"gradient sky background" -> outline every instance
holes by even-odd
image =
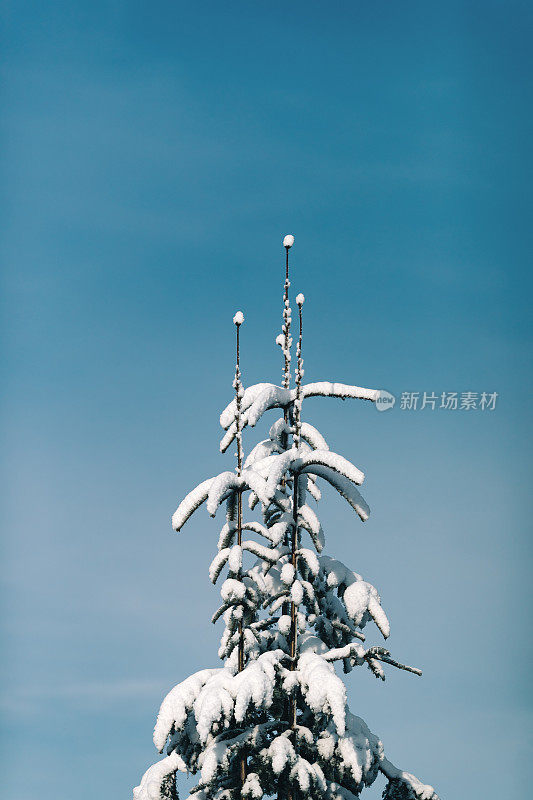
[[[245,382],[280,380],[281,356],[274,343],[281,319],[282,235],[293,232],[293,290],[306,292],[304,357],[308,380],[332,379],[393,391],[497,391],[496,411],[377,411],[367,403],[309,400],[303,414],[367,474],[365,495],[374,512],[365,527],[331,491],[322,507],[328,549],[377,585],[392,623],[391,648],[397,659],[423,667],[423,679],[392,671],[384,686],[362,669],[347,677],[352,708],[383,738],[389,758],[437,787],[443,799],[527,797],[530,779],[528,666],[530,557],[529,492],[531,401],[531,4],[526,2],[86,2],[3,1],[2,228],[4,363],[3,395],[5,488],[3,568],[3,800],[116,800],[127,797],[156,755],[150,735],[163,694],[194,670],[215,665],[219,630],[208,621],[218,599],[206,576],[220,527],[202,510],[178,537],[171,532],[169,518],[185,491],[233,462],[218,453],[218,414],[231,396],[234,311],[244,309],[243,370]],[[362,797],[379,798],[380,781]],[[261,430],[245,438],[248,449]]]

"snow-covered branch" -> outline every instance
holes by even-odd
[[[242,429],[248,425],[254,427],[266,411],[275,408],[287,409],[294,404],[297,396],[297,388],[290,389],[272,384],[258,384],[247,388],[244,393],[241,403],[242,421]],[[342,399],[360,399],[376,402],[379,396],[379,390],[366,389],[361,387],[326,381],[305,384],[301,388],[301,399],[312,397],[334,397]],[[236,403],[233,399],[224,410],[220,417],[220,423],[226,433],[221,441],[220,448],[221,452],[225,452],[237,434],[237,426],[235,422]]]

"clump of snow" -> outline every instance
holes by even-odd
[[[227,547],[220,550],[215,557],[211,563],[209,570],[209,576],[211,581],[215,583],[219,576],[222,570],[226,563],[231,552],[231,549]]]
[[[294,604],[298,606],[302,603],[304,594],[302,585],[299,580],[295,580],[291,587],[291,599]]]
[[[273,740],[269,748],[269,754],[271,761],[273,770],[275,774],[280,774],[284,769],[287,763],[292,764],[296,756],[293,746],[286,736],[280,736]]]
[[[228,602],[237,602],[240,600],[244,599],[246,589],[243,583],[237,580],[229,578],[224,581],[221,590],[222,599]]]
[[[231,549],[228,559],[228,564],[230,571],[236,574],[242,569],[242,548],[238,545],[234,545]]]
[[[297,461],[295,466],[303,471],[313,472],[311,467],[316,464],[330,468],[354,483],[359,485],[363,483],[364,479],[364,474],[342,456],[332,452],[328,449],[323,451],[317,449]]]
[[[403,796],[408,798],[415,798],[418,800],[438,800],[438,796],[432,786],[423,784],[413,775],[398,768],[393,764],[386,757],[382,756],[379,766],[380,771],[393,783],[392,789],[394,789],[394,783],[400,784],[402,788],[398,787],[399,789],[397,796],[402,796],[400,793],[403,789]],[[392,798],[396,795],[392,793],[386,796]]]
[[[318,575],[319,569],[319,562],[314,552],[306,548],[302,548],[297,551],[297,556],[302,559],[310,573],[314,576]]]
[[[294,236],[289,234],[284,237],[283,242],[283,246],[288,249],[292,247],[294,243]]]
[[[299,307],[301,307],[303,304],[305,300],[304,294],[303,293],[299,293],[296,297],[296,302]]]
[[[287,563],[282,566],[281,572],[281,579],[284,584],[289,585],[293,583],[295,575],[295,569],[292,563]]]
[[[281,615],[278,621],[278,626],[281,633],[285,635],[288,635],[291,629],[291,616],[284,614],[286,615]]]
[[[242,787],[242,796],[245,798],[252,798],[255,800],[259,800],[264,797],[264,793],[256,773],[249,773]]]
[[[152,798],[159,797],[165,778],[179,770],[180,771],[186,772],[186,765],[177,752],[175,752],[150,767],[142,777],[141,784],[133,789],[133,800],[151,800]]]
[[[265,389],[274,385],[270,383],[258,383],[246,388],[241,405],[242,411],[246,410]],[[220,424],[222,428],[227,429],[235,419],[236,403],[234,398],[226,407],[220,415]]]
[[[331,714],[337,732],[341,735],[345,733],[346,703],[346,691],[343,683],[336,675],[333,667],[320,656],[311,652],[306,652],[299,658],[298,669],[302,691],[308,705],[316,714]]]
[[[209,491],[214,479],[212,478],[201,483],[190,492],[179,505],[172,518],[172,527],[177,533],[194,512],[208,497]]]
[[[232,472],[227,471],[220,474],[212,480],[209,488],[207,500],[207,509],[210,515],[214,516],[218,507],[225,498],[230,494],[232,490],[239,488],[241,482],[239,477]]]
[[[375,587],[365,581],[361,580],[353,583],[347,587],[343,598],[346,609],[349,615],[356,625],[360,625],[362,622],[367,611],[368,612],[386,639],[390,634],[390,627],[389,622],[380,604],[380,599]]]
[[[317,429],[308,423],[304,422],[301,425],[301,429],[300,433],[302,438],[310,445],[312,449],[327,450],[329,449],[327,442]]]
[[[204,669],[190,676],[184,681],[175,686],[165,697],[160,708],[153,735],[154,744],[159,752],[163,751],[168,736],[173,728],[178,728],[185,724],[188,712],[192,709],[194,702],[202,689],[211,677],[219,673],[222,669]]]

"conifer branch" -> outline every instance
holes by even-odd
[[[389,651],[381,647],[378,646],[369,648],[365,656],[366,657],[376,659],[402,670],[410,672],[418,676],[422,676],[422,672],[420,669],[403,664],[391,658]]]
[[[294,236],[289,234],[284,237],[283,243],[286,253],[285,273],[284,294],[283,324],[282,329],[282,334],[284,361],[284,366],[282,386],[288,390],[290,383],[291,343],[290,331],[291,325],[291,310],[289,302],[289,290],[290,286],[289,269],[289,251],[294,243]]]
[[[244,321],[244,315],[240,311],[235,314],[233,321],[236,327],[236,368],[234,386],[235,390],[236,412],[235,416],[237,449],[237,473],[240,477],[242,473],[243,457],[241,403],[243,391],[240,368],[240,327]],[[242,672],[244,668],[244,633],[242,619],[238,624],[238,672]],[[237,500],[237,545],[242,547],[242,490],[239,490]],[[241,788],[246,779],[246,769],[247,761],[245,753],[239,755],[239,776]],[[239,571],[238,579],[242,580],[242,567]]]
[[[291,312],[289,301],[290,275],[289,274],[289,251],[294,243],[294,236],[289,234],[284,237],[283,244],[286,253],[285,266],[284,299],[282,335],[282,346],[284,358],[284,368],[282,378],[282,386],[287,390],[290,385],[291,339],[290,340]],[[288,446],[289,412],[289,407],[287,406],[283,409],[284,417],[284,426],[281,438],[282,449],[286,450]],[[283,614],[287,614],[289,611],[288,603],[284,603],[282,610]],[[282,491],[285,491],[286,481],[285,474],[282,479],[281,486]],[[288,547],[289,541],[287,537],[285,543]]]
[[[296,298],[296,302],[299,310],[299,335],[296,354],[297,358],[297,365],[295,370],[296,390],[296,397],[294,403],[294,445],[297,450],[300,446],[301,436],[301,421],[302,393],[301,389],[303,376],[302,339],[302,307],[305,299],[303,294],[299,293]]]

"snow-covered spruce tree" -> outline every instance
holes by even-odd
[[[178,771],[200,775],[197,785],[190,793],[190,800],[234,800],[276,797],[280,800],[302,800],[307,797],[331,800],[352,800],[381,773],[388,779],[383,795],[386,800],[439,800],[433,788],[394,766],[385,756],[382,743],[347,706],[345,686],[334,670],[335,661],[341,663],[346,674],[356,666],[367,666],[377,678],[385,679],[383,663],[421,675],[419,670],[397,663],[383,646],[365,646],[364,627],[372,621],[386,639],[390,627],[376,588],[340,561],[324,554],[324,533],[313,506],[321,499],[319,480],[331,484],[365,522],[370,512],[357,487],[364,481],[363,473],[343,457],[331,451],[319,431],[301,418],[304,398],[318,396],[376,401],[380,392],[331,382],[303,383],[302,335],[303,294],[296,297],[299,313],[299,333],[296,352],[295,387],[291,388],[291,311],[289,303],[289,252],[295,238],[285,236],[286,270],[282,334],[276,340],[282,349],[284,361],[282,386],[264,383],[242,388],[239,356],[239,331],[245,317],[239,311],[235,316],[237,355],[233,400],[221,414],[220,422],[226,432],[220,445],[223,453],[235,440],[237,467],[204,481],[184,498],[171,520],[177,532],[204,502],[211,517],[225,504],[226,517],[209,574],[214,584],[226,572],[221,588],[222,604],[211,620],[223,619],[225,625],[219,651],[222,667],[201,670],[177,685],[163,700],[154,731],[155,747],[166,756],[148,769],[133,793],[134,800],[177,799],[175,776]],[[267,439],[257,444],[244,459],[242,430],[254,426],[268,410],[282,411],[271,427]],[[249,519],[252,511],[260,512],[260,519]],[[250,512],[242,512],[245,495]]]

